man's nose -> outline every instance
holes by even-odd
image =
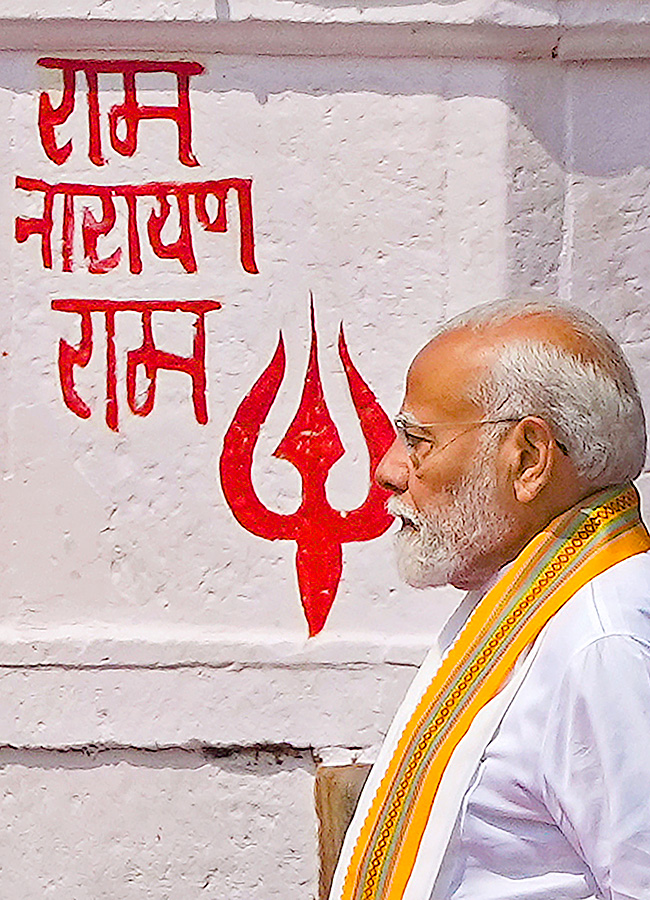
[[[407,490],[409,474],[409,463],[408,454],[401,439],[396,438],[383,457],[376,468],[374,477],[376,482],[382,487],[396,494],[401,494]]]

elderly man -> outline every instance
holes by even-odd
[[[650,538],[639,518],[637,493],[629,482],[640,474],[645,458],[645,421],[635,381],[619,347],[597,322],[575,309],[534,302],[501,302],[480,307],[453,321],[418,354],[408,372],[404,402],[396,422],[397,438],[377,469],[376,479],[393,493],[388,509],[402,520],[397,542],[399,570],[406,581],[421,588],[449,583],[470,591],[442,633],[443,657],[433,652],[424,663],[390,729],[346,837],[331,896],[335,900],[639,900],[650,899],[650,556]]]

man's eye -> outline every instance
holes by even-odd
[[[426,442],[428,440],[420,435],[405,430],[404,435],[404,441],[406,446],[408,450],[412,451],[417,449],[422,442]]]

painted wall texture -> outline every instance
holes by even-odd
[[[476,303],[504,296],[545,295],[576,303],[598,316],[624,344],[650,410],[650,35],[650,4],[464,0],[404,5],[217,0],[217,4],[0,4],[0,173],[2,264],[0,438],[2,469],[0,703],[0,899],[307,900],[318,895],[317,825],[313,789],[316,766],[369,761],[422,656],[457,597],[453,590],[418,592],[399,583],[392,559],[390,529],[368,475],[389,437],[409,360],[441,322]]]

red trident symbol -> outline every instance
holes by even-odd
[[[345,454],[339,435],[325,402],[318,364],[317,340],[312,302],[311,313],[311,349],[301,401],[295,417],[272,456],[289,461],[299,472],[302,479],[302,502],[296,512],[286,515],[268,510],[257,497],[251,475],[253,455],[260,430],[278,393],[285,371],[285,354],[282,332],[272,360],[238,408],[225,436],[220,464],[221,482],[226,500],[238,522],[253,534],[271,540],[292,540],[297,542],[296,565],[300,594],[311,637],[320,632],[325,623],[337,591],[342,571],[342,543],[371,540],[383,534],[392,522],[384,507],[388,493],[373,482],[362,506],[347,512],[334,510],[326,499],[325,486],[330,468]],[[341,326],[338,341],[338,350],[369,453],[371,480],[378,463],[394,438],[392,425],[377,400],[352,363]]]

